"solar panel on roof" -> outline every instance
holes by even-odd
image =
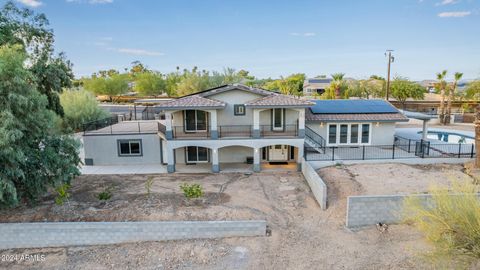
[[[317,114],[349,114],[372,113],[398,113],[398,110],[389,103],[383,100],[311,100],[316,103],[311,109],[312,113]]]

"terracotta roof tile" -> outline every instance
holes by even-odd
[[[308,107],[313,105],[315,104],[309,101],[291,97],[289,96],[278,94],[272,94],[267,96],[247,102],[245,105],[248,107],[261,107],[280,106],[303,107]]]
[[[180,108],[185,108],[202,107],[223,108],[227,105],[224,102],[212,99],[205,98],[198,95],[194,95],[190,96],[187,96],[170,101],[164,103],[157,107],[161,109]]]

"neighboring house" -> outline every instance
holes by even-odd
[[[165,120],[135,121],[127,121],[106,127],[85,132],[84,140],[86,164],[94,165],[166,163],[168,172],[175,172],[177,164],[210,164],[213,172],[220,172],[222,164],[235,163],[253,163],[253,171],[261,171],[261,163],[277,162],[302,164],[305,130],[305,109],[313,105],[312,102],[260,89],[235,84],[222,86],[169,101],[157,106],[165,113]]]
[[[392,145],[394,142],[395,122],[406,122],[409,120],[402,113],[388,102],[383,100],[314,100],[316,104],[306,111],[306,124],[307,128],[313,131],[325,139],[326,146],[347,146],[370,145]]]
[[[311,97],[317,94],[319,95],[323,94],[332,81],[332,79],[328,78],[310,78],[312,79],[307,79],[304,81],[303,90],[303,95],[307,97]]]

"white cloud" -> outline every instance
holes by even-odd
[[[107,48],[110,50],[115,51],[121,53],[134,55],[143,56],[162,56],[165,54],[163,53],[154,51],[150,51],[141,49],[125,48]]]
[[[435,4],[437,6],[450,5],[455,4],[459,2],[459,0],[444,0]]]
[[[293,32],[294,33],[290,33],[290,35],[295,36],[300,36],[307,37],[316,36],[316,33],[311,32],[307,32],[303,33]]]
[[[37,7],[43,4],[41,1],[35,0],[16,0],[16,1],[33,8]]]
[[[455,17],[453,18],[465,17],[471,15],[471,11],[458,11],[454,12],[446,12],[438,13],[437,17],[446,18]]]

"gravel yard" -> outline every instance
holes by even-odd
[[[380,233],[373,227],[354,232],[345,229],[345,210],[344,203],[351,190],[346,186],[339,185],[329,191],[329,209],[325,211],[320,210],[301,174],[296,172],[245,174],[194,174],[154,175],[151,195],[147,196],[145,186],[148,176],[135,175],[131,176],[81,176],[73,182],[72,192],[73,196],[69,204],[60,207],[54,204],[52,195],[46,197],[34,208],[21,207],[7,211],[0,211],[0,221],[5,222],[34,221],[74,221],[87,220],[91,221],[156,220],[209,220],[266,219],[272,230],[272,237],[260,237],[138,243],[102,246],[6,250],[0,251],[0,256],[18,254],[45,255],[45,261],[0,262],[0,268],[17,269],[383,269],[425,269],[415,254],[428,249],[420,234],[411,227],[404,225],[391,225],[387,233]],[[194,203],[185,200],[178,187],[183,182],[203,184],[206,194],[205,198]],[[108,202],[101,202],[96,197],[98,193],[111,186],[113,196]],[[337,179],[346,183],[348,179]]]

